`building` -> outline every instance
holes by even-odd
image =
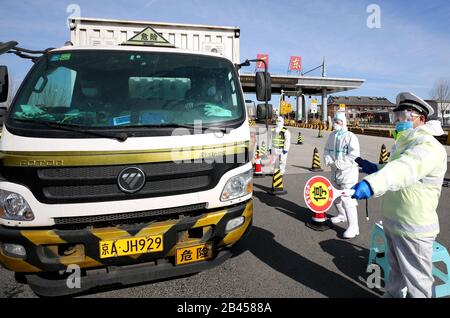
[[[344,106],[349,122],[353,124],[357,123],[374,124],[387,124],[392,123],[393,109],[397,106],[386,98],[382,97],[350,96],[330,96],[328,100],[329,114],[332,119],[336,111]]]
[[[441,121],[444,125],[450,125],[450,100],[445,100],[441,101],[435,100],[425,100],[436,110],[437,110],[436,118],[432,119],[437,119]]]

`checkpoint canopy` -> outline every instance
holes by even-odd
[[[272,93],[276,94],[280,94],[282,90],[291,92],[294,91],[301,91],[302,94],[307,95],[322,95],[323,90],[326,89],[326,94],[333,94],[358,88],[366,81],[363,79],[337,78],[325,77],[317,77],[286,75],[277,75],[271,74],[272,82]],[[255,73],[249,74],[242,73],[240,76],[242,87],[245,93],[253,93],[256,91],[255,82]]]
[[[306,104],[304,96],[321,96],[323,101],[322,110],[322,120],[326,121],[328,116],[327,105],[327,101],[328,95],[359,88],[365,81],[364,79],[339,78],[323,77],[318,77],[286,75],[276,75],[272,74],[271,77],[272,93],[277,94],[283,93],[286,96],[296,96],[297,98],[296,116],[297,120],[301,119],[305,122],[307,122],[307,113]],[[244,93],[255,93],[256,89],[255,82],[255,74],[247,74],[243,73],[239,76]]]

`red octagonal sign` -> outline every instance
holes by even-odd
[[[306,184],[304,190],[304,198],[308,208],[314,212],[319,213],[323,213],[327,211],[331,208],[333,201],[333,187],[328,179],[324,177],[320,176],[316,176],[309,179]]]

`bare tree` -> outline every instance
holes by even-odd
[[[438,106],[438,110],[440,113],[442,118],[442,122],[445,126],[446,122],[445,113],[450,110],[450,79],[445,78],[441,78],[435,82],[431,94],[432,99],[436,100]]]

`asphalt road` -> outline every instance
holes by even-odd
[[[298,129],[289,128],[292,132],[292,143],[284,185],[288,191],[287,195],[274,197],[265,193],[271,186],[271,177],[255,179],[254,198],[254,223],[250,235],[235,248],[235,255],[220,266],[194,275],[90,294],[82,297],[204,297],[208,298],[217,297],[285,297],[289,298],[306,297],[379,297],[381,292],[367,287],[366,280],[369,275],[366,271],[369,250],[371,229],[375,221],[380,219],[380,199],[369,199],[370,221],[366,221],[364,201],[359,207],[360,236],[351,240],[345,240],[341,238],[345,228],[342,224],[324,232],[317,232],[305,226],[311,217],[311,212],[305,208],[302,192],[306,181],[312,176],[317,174],[306,170],[311,166],[313,149],[317,147],[322,155],[328,131],[323,138],[317,138],[317,131],[302,129],[305,145],[295,145]],[[15,282],[12,272],[0,269],[0,297],[36,297],[29,287]],[[443,188],[438,211],[440,218],[441,232],[437,240],[445,246],[450,248],[450,215],[450,188]],[[394,143],[391,139],[358,135],[361,146],[361,155],[371,161],[378,161],[380,148],[383,143],[389,148]],[[321,175],[330,176],[330,171],[326,169]],[[336,214],[334,206],[328,213]],[[449,155],[450,147],[446,147]]]

